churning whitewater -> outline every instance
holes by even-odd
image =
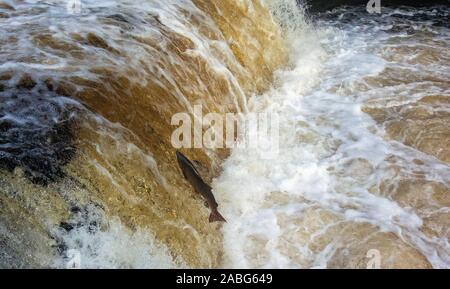
[[[0,246],[0,268],[399,268],[450,268],[450,41],[449,8],[441,6],[421,8],[403,7],[396,9],[382,7],[382,13],[368,14],[364,7],[345,7],[309,16],[297,0],[165,0],[145,1],[123,0],[82,1],[75,11],[67,8],[67,1],[0,0]],[[170,118],[177,113],[187,113],[197,120],[195,105],[203,106],[203,113],[243,113],[245,121],[253,112],[278,116],[278,151],[270,151],[261,147],[222,149],[181,149],[210,198],[211,209],[218,210],[227,223],[208,222],[210,211],[181,174],[171,136],[174,129]],[[240,144],[248,131],[236,136]]]
[[[450,168],[447,160],[440,159],[389,137],[385,128],[365,112],[369,103],[390,108],[413,104],[423,96],[449,98],[450,60],[449,56],[450,32],[448,25],[429,26],[438,14],[447,19],[449,10],[443,7],[424,10],[399,9],[395,10],[384,9],[384,15],[366,16],[364,9],[346,8],[323,14],[315,23],[308,23],[301,12],[291,13],[295,7],[287,1],[278,1],[281,7],[273,6],[278,11],[291,11],[286,15],[275,13],[287,29],[287,40],[289,44],[291,68],[276,72],[276,84],[268,93],[250,98],[249,105],[253,111],[269,111],[280,115],[280,149],[276,158],[266,158],[267,151],[235,149],[223,165],[224,171],[213,185],[223,212],[229,222],[223,227],[225,258],[224,267],[243,268],[289,268],[366,267],[373,252],[379,253],[381,267],[428,267],[427,262],[436,268],[450,268],[448,233]],[[437,108],[423,105],[428,112],[443,110],[448,114],[448,106]],[[438,57],[420,54],[430,53],[440,52]],[[405,82],[395,84],[395,76]],[[448,125],[446,118],[442,118],[443,126]],[[440,151],[448,148],[442,143]],[[408,182],[413,184],[402,191]],[[382,87],[376,82],[384,82]]]

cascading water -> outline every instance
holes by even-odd
[[[0,1],[0,94],[1,98],[0,115],[0,226],[2,251],[0,257],[0,267],[63,267],[67,265],[86,267],[220,267],[222,253],[221,236],[217,224],[208,224],[208,211],[183,178],[176,163],[175,150],[171,143],[171,116],[179,112],[192,113],[194,104],[203,104],[203,112],[237,112],[246,110],[246,94],[263,91],[271,84],[273,71],[285,63],[285,52],[280,32],[265,7],[258,1],[227,1],[179,0],[175,1],[83,0],[78,7],[67,7],[68,1],[12,1]],[[186,154],[197,162],[209,180],[217,174],[226,151],[189,150]]]
[[[80,11],[70,11],[66,1],[0,1],[0,245],[0,267],[10,267],[163,268],[189,267],[280,268],[366,268],[373,254],[379,254],[381,267],[450,268],[449,224],[450,220],[449,116],[450,34],[448,7],[383,9],[381,14],[369,15],[362,7],[338,9],[309,18],[295,0],[232,0],[222,1],[196,0],[144,1],[121,0],[81,1]],[[208,210],[180,175],[171,142],[171,116],[179,111],[193,114],[195,104],[201,104],[205,112],[265,112],[279,115],[280,148],[275,158],[268,158],[265,149],[234,148],[225,162],[226,150],[194,149],[185,151],[212,187],[227,224],[208,223]]]
[[[267,151],[254,149],[235,149],[224,164],[224,171],[214,184],[223,213],[230,220],[224,227],[225,267],[252,268],[325,268],[366,268],[374,255],[379,254],[379,266],[386,268],[448,268],[450,264],[449,228],[450,220],[449,201],[450,169],[448,165],[450,78],[450,35],[447,6],[419,10],[411,8],[391,9],[383,8],[383,15],[368,15],[364,7],[339,9],[319,15],[315,23],[302,22],[302,15],[295,15],[287,1],[278,1],[277,14],[286,28],[292,68],[276,72],[275,87],[262,95],[255,96],[248,102],[252,110],[274,113],[280,115],[280,149],[276,158],[266,158]]]

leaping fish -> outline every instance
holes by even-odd
[[[180,152],[178,150],[176,153],[178,163],[182,171],[183,175],[192,186],[195,190],[198,193],[205,199],[211,211],[209,218],[209,222],[213,222],[218,221],[226,222],[225,218],[218,212],[218,205],[216,201],[212,192],[212,188],[207,184],[203,181],[195,167],[189,159]]]

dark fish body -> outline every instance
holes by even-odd
[[[198,193],[205,199],[211,211],[209,218],[209,222],[221,221],[226,222],[226,221],[217,210],[218,205],[216,201],[212,192],[212,188],[207,184],[203,180],[200,176],[198,172],[190,160],[180,152],[178,150],[176,153],[178,163],[181,169],[184,176],[194,189]]]

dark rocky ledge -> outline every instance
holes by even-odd
[[[4,90],[0,95],[0,139],[0,168],[11,172],[18,168],[29,179],[34,183],[44,185],[64,177],[63,166],[69,162],[75,154],[74,137],[74,108],[60,103],[57,99],[58,95],[52,94],[30,78],[22,78],[18,84],[8,87],[5,82]]]

